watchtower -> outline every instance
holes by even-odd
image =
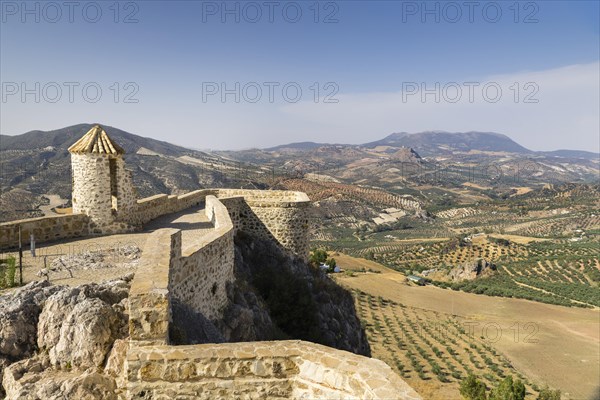
[[[136,200],[131,177],[125,166],[123,156],[126,151],[113,141],[100,125],[95,125],[81,138],[67,150],[71,153],[72,175],[72,193],[73,213],[82,213],[88,215],[95,226],[96,233],[106,233],[104,228],[108,227],[118,220],[126,221],[128,213],[132,211]]]

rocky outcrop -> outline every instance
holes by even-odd
[[[43,281],[41,282],[33,282],[16,291],[12,294],[0,297],[0,359],[5,359],[11,361],[17,361],[33,354],[37,347],[37,328],[39,316],[46,299],[63,288],[59,286],[53,286],[49,282]]]
[[[421,164],[423,161],[420,155],[413,149],[409,147],[401,147],[390,156],[390,160],[397,162],[408,163]]]
[[[115,339],[125,337],[127,333],[127,319],[124,313],[126,309],[125,304],[129,288],[127,280],[123,279],[108,282],[100,285],[96,284],[83,285],[75,288],[66,288],[49,297],[39,319],[38,330],[38,348],[48,351],[52,366],[60,366],[68,364],[74,367],[85,368],[101,365],[106,357]]]
[[[0,298],[0,374],[3,388],[9,399],[111,399],[116,397],[117,382],[123,380],[123,363],[125,358],[128,317],[126,312],[131,275],[124,278],[98,284],[88,284],[77,287],[54,286],[45,281],[31,283],[13,294]]]
[[[497,268],[495,264],[491,263],[484,259],[480,258],[480,259],[469,261],[461,265],[453,267],[437,268],[421,271],[420,275],[436,281],[451,282],[458,282],[466,280],[473,280],[483,276],[491,275]]]
[[[448,276],[451,281],[473,280],[481,276],[487,275],[491,273],[496,270],[496,265],[493,264],[484,259],[477,259],[479,260],[470,261],[461,266],[455,267],[449,271]]]
[[[92,370],[82,372],[65,370],[57,370],[50,368],[50,359],[45,355],[40,355],[13,364],[7,368],[4,374],[3,384],[5,388],[8,399],[47,400],[81,399],[90,400],[100,399],[117,400],[115,379],[96,371]]]
[[[69,366],[82,369],[102,366],[114,341],[118,337],[119,325],[123,322],[109,304],[95,298],[83,300],[75,305],[73,309],[66,317],[60,329],[56,345],[49,350],[50,359],[52,366]]]

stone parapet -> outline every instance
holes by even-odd
[[[207,196],[205,212],[215,227],[207,234],[194,238],[182,244],[181,231],[177,229],[159,229],[148,237],[139,265],[130,290],[130,320],[129,327],[131,339],[152,343],[169,343],[168,331],[171,320],[171,302],[178,301],[180,305],[201,313],[208,319],[218,319],[227,304],[226,284],[234,280],[234,258],[233,225],[226,209],[215,196]]]
[[[206,189],[195,191],[181,195],[172,195],[160,194],[137,200],[135,211],[128,217],[128,221],[133,224],[140,225],[144,224],[163,215],[169,214],[181,211],[203,202],[207,195],[215,194],[215,190]]]
[[[131,285],[129,297],[129,332],[131,340],[142,341],[150,343],[165,344],[169,343],[169,325],[171,321],[171,295],[169,291],[169,276],[172,265],[178,262],[181,257],[181,230],[164,228],[152,233],[148,238],[134,278]]]
[[[269,240],[274,242],[290,255],[306,260],[309,252],[309,235],[310,201],[306,193],[285,191],[222,189],[218,189],[218,198],[225,204],[233,221],[235,231],[240,230],[255,237]],[[242,198],[243,202],[236,200]]]
[[[234,254],[233,225],[226,208],[216,197],[210,195],[206,197],[205,212],[208,219],[212,222],[214,229],[207,234],[198,237],[185,244],[182,253],[182,257],[173,264],[170,273],[169,290],[173,298],[177,300],[183,306],[201,313],[208,319],[215,319],[220,318],[228,300],[226,289],[227,283],[234,281]]]
[[[302,341],[277,341],[196,345],[190,346],[138,346],[132,342],[126,361],[128,383],[127,399],[137,399],[146,396],[153,399],[182,398],[209,399],[221,398],[274,399],[380,399],[415,400],[420,399],[419,395],[401,379],[383,362],[324,346]]]
[[[70,238],[87,236],[89,233],[89,216],[82,214],[70,214],[64,215],[43,217],[17,220],[0,224],[0,247],[5,248],[14,248],[18,246],[19,234],[19,225],[21,228],[22,244],[29,244],[30,238],[30,233],[34,235],[36,242],[40,243],[55,240]]]

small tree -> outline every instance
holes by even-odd
[[[559,390],[553,390],[549,389],[546,385],[546,387],[540,391],[538,395],[537,400],[561,400],[561,391]]]
[[[519,380],[513,381],[512,376],[507,376],[504,380],[500,382],[498,386],[490,392],[489,400],[524,400],[526,391],[523,383]]]
[[[475,376],[471,374],[461,382],[460,387],[460,393],[465,399],[470,400],[487,400],[486,391],[486,387],[484,383],[478,380]]]
[[[315,249],[311,252],[309,260],[312,265],[317,266],[327,261],[328,255],[326,251],[322,249]]]

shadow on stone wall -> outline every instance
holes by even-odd
[[[226,341],[220,331],[215,326],[215,325],[206,318],[199,312],[175,298],[173,298],[171,304],[173,323],[169,325],[169,337],[171,344],[176,345],[192,344],[211,343],[222,343]]]
[[[270,242],[240,232],[235,236],[236,250],[235,271],[237,281],[245,282],[254,289],[257,296],[266,305],[270,317],[279,331],[279,336],[273,339],[302,339],[363,355],[370,356],[370,348],[356,312],[351,294],[341,287],[320,271],[312,269],[308,264],[301,260],[291,258]]]
[[[263,205],[251,205],[245,200],[238,201],[235,197],[230,199],[220,199],[227,207],[237,232],[241,232],[259,239],[268,240],[281,252],[285,253],[293,258],[303,258],[308,256],[307,237],[308,218],[306,209],[301,207],[281,207],[274,204],[269,206]]]
[[[171,344],[188,344],[300,339],[367,356],[371,355],[369,345],[355,310],[352,295],[321,272],[313,269],[305,262],[291,257],[271,240],[257,238],[240,230],[235,236],[235,283],[226,286],[229,303],[220,320],[210,321],[200,314],[176,302],[172,304],[173,320],[170,331]]]

